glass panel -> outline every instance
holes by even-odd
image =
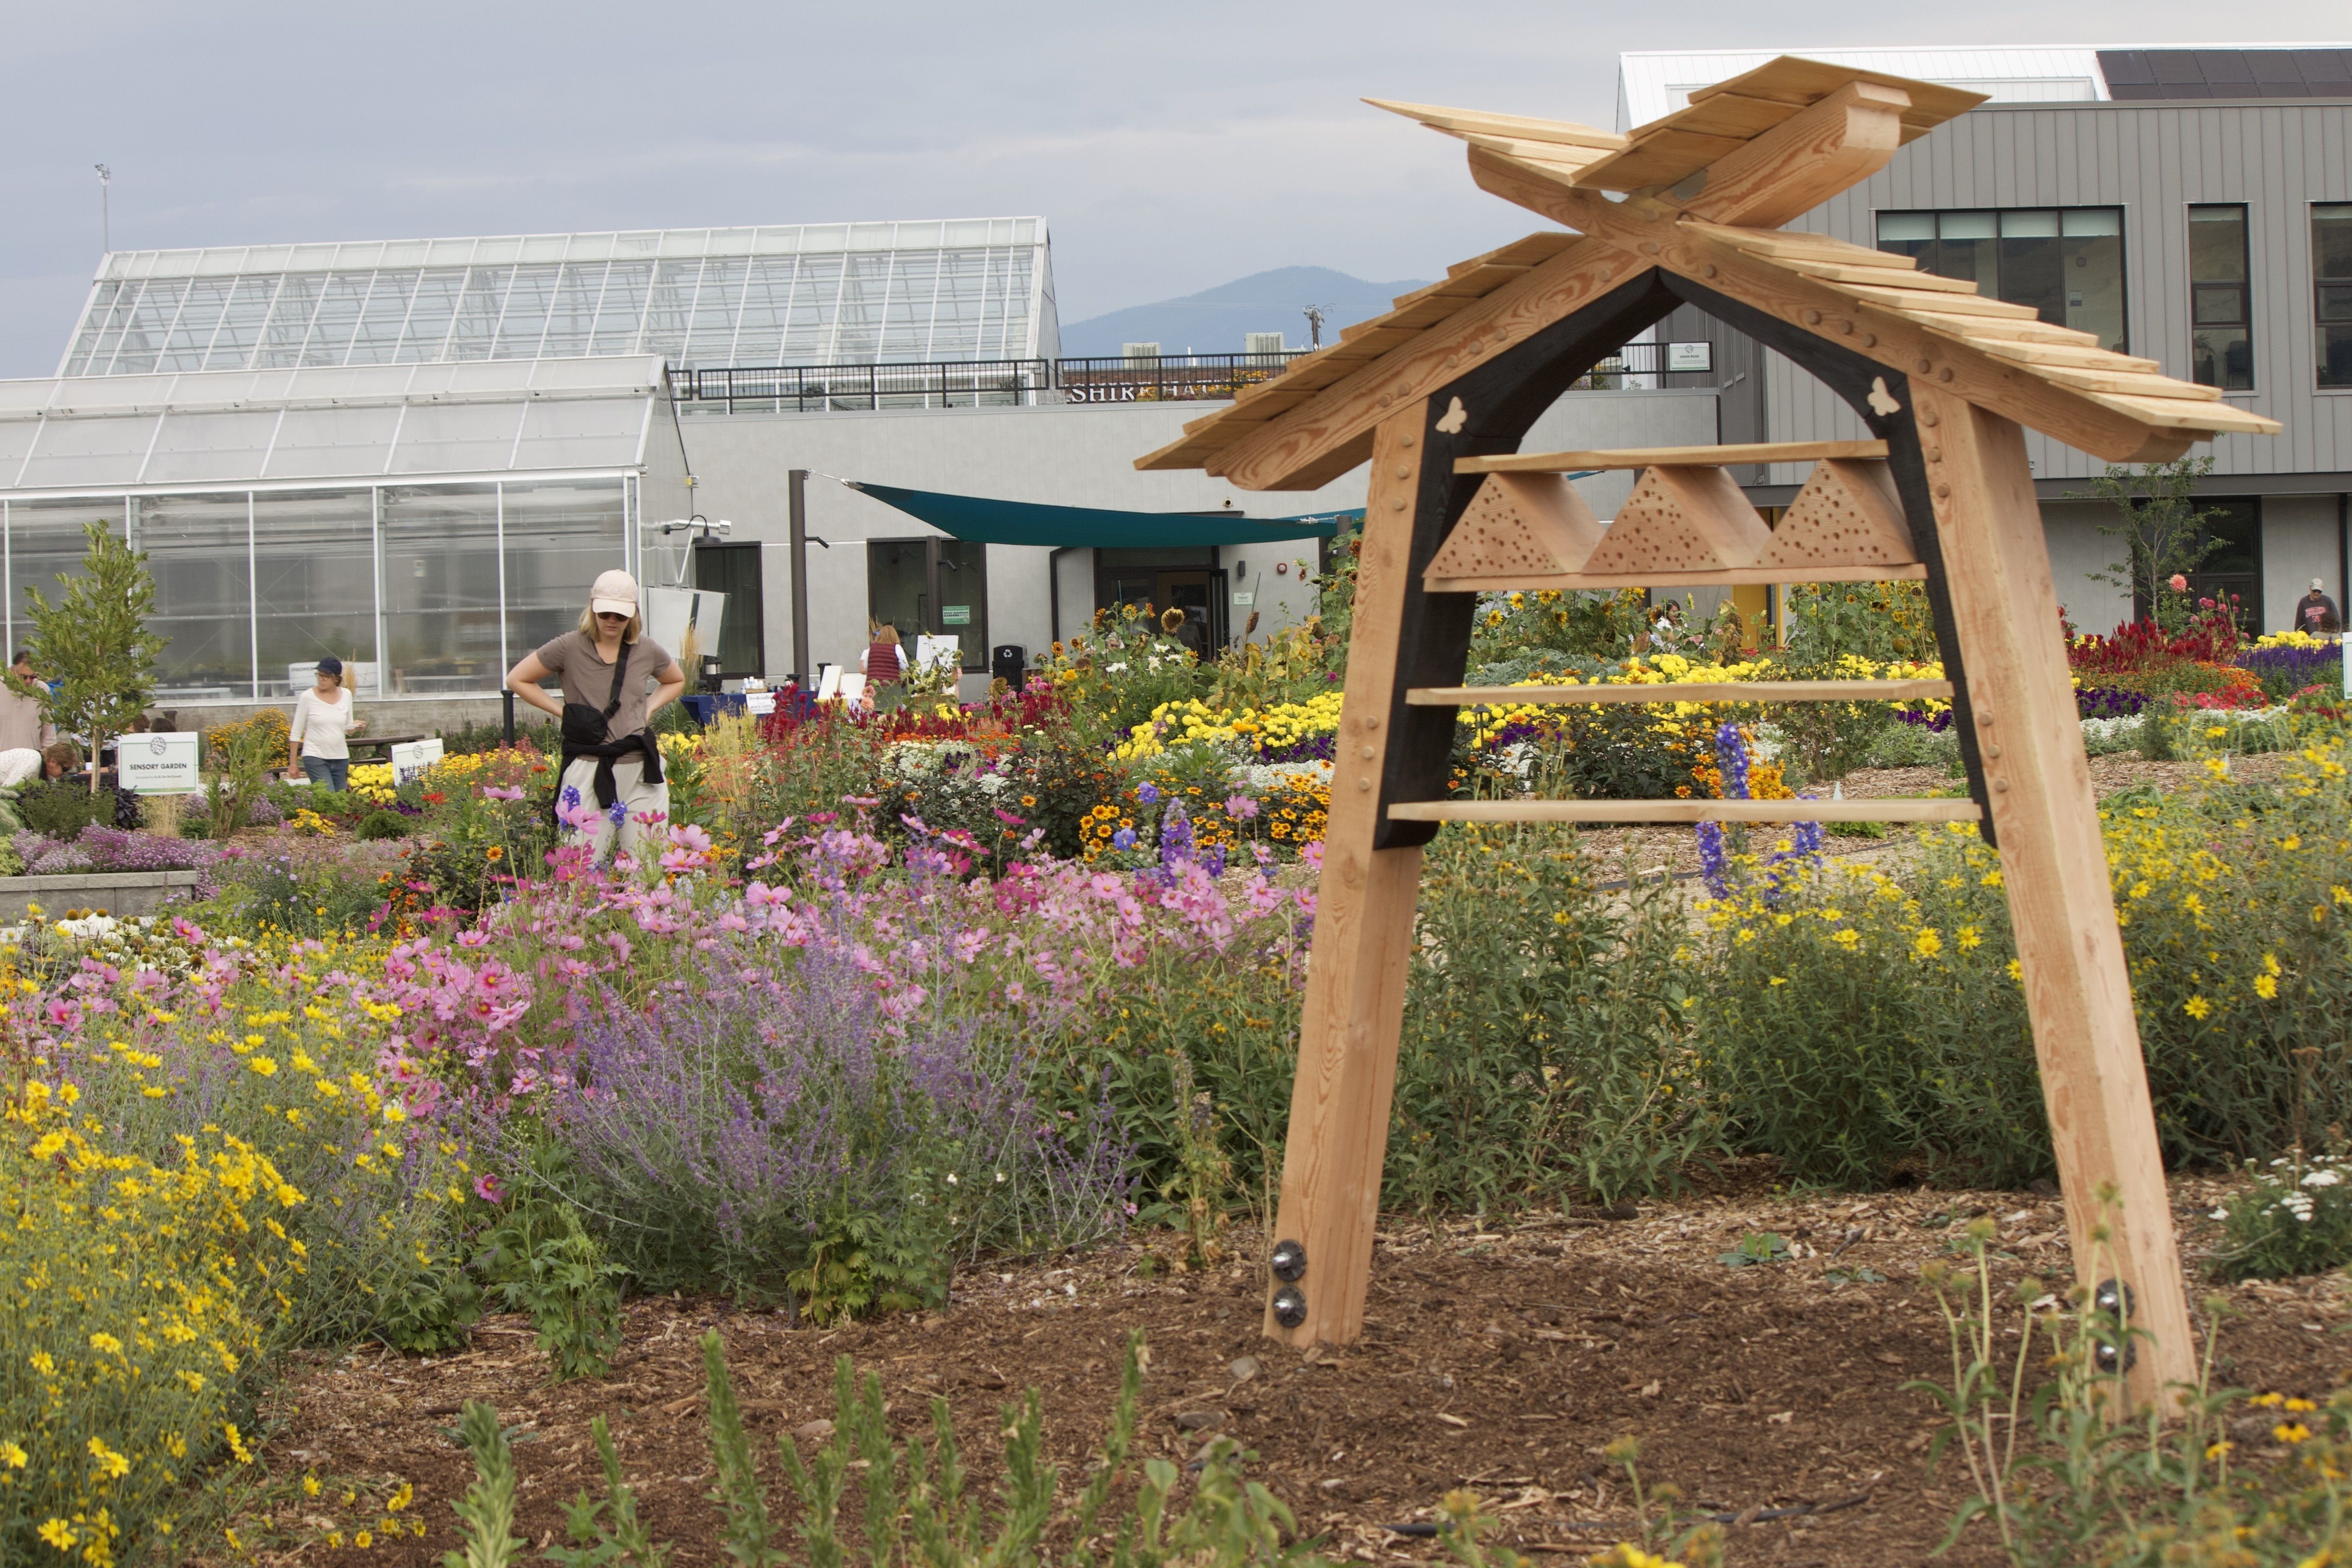
[[[936,625],[931,628],[936,634],[958,637],[962,668],[970,671],[988,668],[989,646],[985,546],[982,542],[951,539],[932,541],[938,556],[940,605]]]
[[[91,521],[103,520],[118,537],[122,532],[126,502],[121,496],[37,501],[11,501],[7,510],[9,573],[16,638],[20,645],[30,637],[30,592],[37,589],[52,605],[60,600],[64,588],[60,579],[79,577],[86,546],[82,530]]]
[[[496,486],[388,488],[383,493],[383,624],[390,689],[396,692],[496,689],[503,679],[499,634]]]
[[[515,268],[490,357],[498,360],[536,358],[551,305],[560,268],[552,265],[540,265]]]
[[[783,345],[782,363],[791,366],[819,363],[828,356],[832,311],[842,283],[844,258],[837,254],[800,258],[800,269],[789,310],[789,319]]]
[[[280,279],[266,276],[240,279],[212,339],[204,367],[208,370],[251,369],[263,326],[270,312]]]
[[[359,490],[257,494],[254,500],[257,649],[257,688],[262,698],[285,697],[310,679],[299,672],[313,668],[322,655],[332,654],[348,663],[375,663],[373,534],[371,494]]]
[[[926,540],[869,541],[867,547],[869,620],[894,625],[905,647],[911,656],[918,637],[929,631],[929,558]]]
[[[86,311],[82,326],[67,359],[65,374],[70,375],[95,374],[90,368],[92,356],[120,297],[131,287],[114,279],[98,284]]]
[[[887,290],[889,258],[887,253],[859,253],[847,256],[827,351],[828,358],[838,363],[873,363],[880,342],[881,313]]]
[[[251,361],[254,368],[290,367],[298,364],[324,280],[318,275],[289,275],[283,278]]]
[[[412,271],[377,273],[345,360],[348,364],[380,364],[396,362],[404,322],[420,275]]]
[[[2000,253],[1999,298],[2035,309],[2045,322],[2068,325],[2067,301],[2072,277],[2068,274],[2066,247],[2058,237],[2055,213],[2029,215],[2004,215]],[[2011,225],[2018,216],[2048,219],[2046,229],[2039,223]]]
[[[373,280],[372,273],[331,274],[321,295],[303,352],[301,363],[306,366],[341,366],[348,354]]]
[[[684,363],[684,346],[702,265],[699,259],[661,262],[653,282],[643,334],[636,352],[661,354],[675,365]]]
[[[795,259],[788,256],[751,262],[738,328],[733,360],[739,365],[780,364],[796,267]]]
[[[467,277],[463,270],[436,270],[421,274],[394,357],[395,363],[434,363],[441,360]]]
[[[1889,249],[1897,245],[1906,245],[1932,240],[1937,233],[1934,215],[1927,213],[1882,213],[1877,217],[1877,240],[1880,249]]]
[[[215,495],[143,499],[140,510],[140,538],[156,584],[156,609],[150,625],[168,640],[160,658],[159,694],[178,699],[251,697],[253,640],[247,546],[247,497],[239,491]]]
[[[1983,294],[1995,294],[1998,282],[1998,216],[1989,212],[1956,212],[1938,215],[1938,240],[1929,269],[1946,277],[1976,281]]]
[[[587,353],[607,265],[601,261],[583,265],[574,264],[564,267],[539,352],[540,357],[557,358],[581,357]]]
[[[152,371],[178,312],[178,306],[187,286],[184,279],[151,279],[131,316],[110,371],[113,374],[142,374]]]
[[[194,279],[184,295],[179,316],[155,368],[165,371],[199,371],[205,367],[206,353],[231,296],[234,282],[226,277]]]
[[[2323,387],[2352,387],[2352,205],[2326,204],[2313,206],[2313,247],[2316,310],[2317,384]]]
[[[2063,315],[2058,319],[2066,326],[2097,334],[2101,347],[2120,352],[2126,344],[2126,330],[2123,243],[2119,224],[2115,231],[2086,235],[2069,234],[2054,247],[2063,261],[2059,284],[2063,295]]]
[[[496,334],[511,268],[486,268],[469,270],[443,358],[451,361],[468,361],[488,358]]]
[[[2191,279],[2201,282],[2242,281],[2247,278],[2245,208],[2239,205],[2190,206],[2189,234]]]
[[[624,354],[635,352],[652,275],[650,263],[613,263],[606,274],[589,353],[597,355]]]
[[[2200,285],[2194,289],[2192,295],[2192,321],[2199,325],[2230,325],[2244,321],[2246,291],[2242,284]]]
[[[513,660],[576,626],[591,584],[600,573],[624,565],[624,496],[618,481],[509,485],[504,488],[508,646]]]
[[[683,351],[686,363],[724,365],[732,363],[735,321],[747,270],[746,260],[732,258],[706,260],[693,310],[692,324]]]
[[[715,651],[719,658],[722,679],[763,674],[763,590],[761,545],[754,543],[698,543],[693,553],[694,584],[698,588],[727,595],[719,640]],[[690,681],[698,673],[688,670]]]
[[[2119,236],[2122,232],[2122,216],[2120,208],[2075,208],[2065,210],[2062,216],[2062,233],[2068,237],[2088,237]]]

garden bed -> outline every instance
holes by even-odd
[[[825,1331],[714,1300],[636,1300],[611,1377],[552,1386],[521,1319],[486,1319],[459,1353],[415,1359],[377,1352],[312,1357],[269,1406],[282,1530],[251,1511],[240,1530],[250,1541],[315,1542],[347,1481],[413,1484],[425,1535],[375,1545],[366,1563],[430,1565],[458,1542],[447,1509],[472,1474],[447,1434],[464,1400],[491,1400],[518,1436],[521,1506],[516,1532],[536,1546],[563,1540],[562,1505],[596,1476],[587,1422],[603,1414],[656,1535],[677,1541],[682,1565],[719,1563],[698,1336],[715,1326],[724,1338],[746,1418],[761,1446],[833,1413],[832,1360],[844,1353],[882,1375],[898,1432],[916,1429],[933,1394],[949,1396],[976,1487],[995,1483],[1003,1448],[996,1409],[1030,1385],[1044,1392],[1050,1458],[1075,1476],[1101,1435],[1116,1393],[1122,1335],[1142,1327],[1152,1349],[1138,1447],[1183,1462],[1217,1428],[1260,1455],[1249,1467],[1335,1554],[1376,1562],[1433,1559],[1434,1548],[1380,1527],[1426,1521],[1446,1489],[1467,1484],[1503,1508],[1504,1539],[1545,1562],[1572,1563],[1632,1532],[1625,1487],[1601,1449],[1628,1433],[1641,1441],[1643,1476],[1723,1513],[1866,1500],[1815,1517],[1732,1525],[1728,1562],[1838,1567],[1925,1562],[1969,1491],[1957,1459],[1928,1468],[1932,1406],[1906,1380],[1950,1377],[1945,1326],[1920,1268],[1948,1253],[1956,1219],[1989,1214],[2001,1223],[2000,1285],[2026,1271],[2063,1279],[2068,1260],[2062,1205],[2037,1194],[1913,1192],[1787,1198],[1751,1161],[1717,1192],[1643,1205],[1631,1222],[1543,1215],[1491,1231],[1391,1217],[1381,1231],[1363,1342],[1307,1357],[1260,1338],[1258,1271],[1239,1260],[1207,1274],[1148,1276],[1133,1246],[961,1276],[949,1310]],[[2231,1287],[2216,1382],[2324,1398],[2341,1368],[2347,1285],[2331,1278]],[[2219,1233],[2204,1216],[2223,1182],[2176,1180],[2175,1208],[2192,1260]],[[1717,1258],[1748,1234],[1781,1234],[1798,1255],[1780,1264],[1729,1268]],[[2253,1463],[2284,1456],[2266,1436],[2272,1417],[2239,1407],[2231,1432]],[[1981,1523],[1943,1561],[1965,1568],[2000,1558]],[[302,1500],[295,1485],[305,1467],[330,1480],[324,1500]],[[313,1544],[286,1561],[360,1562]]]

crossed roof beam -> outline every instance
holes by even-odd
[[[2221,433],[2276,434],[2277,423],[2222,401],[2219,390],[2166,377],[2156,362],[2101,349],[2095,335],[2042,321],[2033,308],[1981,297],[1972,283],[1920,272],[1910,258],[1779,226],[1883,169],[1899,147],[1984,100],[1982,94],[1787,56],[1694,95],[1688,108],[1622,137],[1573,122],[1367,100],[1466,142],[1472,177],[1482,188],[1577,231],[1540,233],[1451,268],[1447,279],[1399,298],[1389,314],[1345,330],[1339,342],[1186,427],[1183,438],[1137,461],[1140,469],[1202,468],[1245,489],[1316,489],[1368,458],[1373,425],[1400,400],[1428,395],[1480,359],[1507,348],[1656,267],[2111,461],[2165,461]]]

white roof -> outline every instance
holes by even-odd
[[[1783,54],[1895,74],[1985,93],[1994,102],[2096,101],[2111,97],[2093,46],[2030,46],[2012,47],[1842,47],[1777,50],[1688,50],[1626,52],[1621,55],[1617,131],[1622,132],[1686,108],[1690,91],[1755,68]]]
[[[309,480],[615,470],[642,465],[649,423],[663,394],[666,369],[658,355],[598,359],[194,373],[0,381],[0,493],[281,483]]]
[[[683,229],[129,251],[104,257],[58,374],[90,375],[662,353],[674,364],[759,366],[1032,358],[1058,353],[1046,224],[1036,216],[706,229]]]

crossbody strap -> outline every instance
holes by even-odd
[[[626,674],[630,661],[632,646],[624,641],[616,651],[614,678],[609,700],[603,710],[604,717],[609,725],[623,700]]]

